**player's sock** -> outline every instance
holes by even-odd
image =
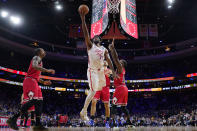
[[[87,97],[86,98],[83,109],[83,111],[87,111],[87,109],[94,96],[96,92],[91,90],[90,90]]]
[[[40,126],[41,125],[40,121],[42,110],[43,105],[43,101],[41,100],[37,100],[35,106],[36,122],[36,126]]]

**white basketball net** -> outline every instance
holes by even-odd
[[[109,13],[113,14],[117,14],[119,12],[119,8],[120,0],[107,0],[108,2],[108,9]]]

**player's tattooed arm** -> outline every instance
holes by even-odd
[[[80,12],[82,13],[79,13],[81,18],[82,24],[82,28],[85,39],[85,42],[88,50],[91,49],[93,44],[92,43],[90,39],[90,37],[86,23],[85,18],[85,12]]]
[[[122,66],[119,59],[118,54],[114,46],[114,40],[113,38],[112,44],[109,45],[109,48],[111,52],[112,58],[117,68],[119,75],[122,71]]]
[[[49,80],[44,81],[43,79],[39,79],[39,83],[43,84],[44,85],[51,85],[51,81]]]
[[[47,72],[48,73],[55,74],[55,70],[51,69],[46,69],[40,66],[39,65],[40,61],[41,63],[41,58],[38,56],[34,56],[33,59],[32,65],[34,69],[39,70],[42,72]]]
[[[33,57],[32,66],[33,68],[42,72],[47,72],[47,69],[43,68],[44,67],[39,66],[40,61],[41,63],[41,58],[39,56],[35,56]]]

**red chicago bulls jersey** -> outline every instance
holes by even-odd
[[[32,67],[32,63],[33,61],[32,59],[28,70],[28,71],[26,75],[26,77],[30,77],[36,79],[38,82],[40,78],[41,71],[37,70]],[[43,67],[42,66],[42,61],[40,61],[39,66]]]
[[[118,76],[119,78],[114,79],[114,86],[117,87],[123,85],[125,85],[125,70],[124,67],[121,74],[118,74]]]
[[[109,69],[106,69],[105,72],[106,83],[106,87],[110,87],[110,73]]]

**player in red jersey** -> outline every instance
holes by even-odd
[[[31,61],[28,71],[23,82],[23,88],[24,100],[25,104],[22,106],[20,111],[12,117],[8,119],[7,124],[13,129],[18,130],[18,128],[16,122],[19,116],[23,114],[27,113],[28,109],[34,105],[35,106],[36,122],[34,129],[44,130],[47,129],[43,127],[40,122],[41,112],[42,114],[43,99],[41,89],[38,84],[38,82],[43,84],[46,85],[51,85],[51,81],[47,80],[45,81],[41,79],[40,80],[40,76],[41,72],[46,72],[51,74],[55,74],[55,70],[51,69],[47,69],[43,68],[42,61],[42,60],[46,55],[45,51],[41,48],[37,48],[36,50],[35,48],[35,55]]]
[[[116,106],[121,106],[121,108],[122,112],[126,114],[127,119],[127,123],[125,124],[130,125],[131,125],[130,119],[130,115],[128,109],[126,108],[128,99],[128,89],[125,83],[125,69],[127,65],[127,62],[124,60],[123,59],[119,60],[118,55],[115,49],[114,44],[114,40],[113,38],[112,44],[109,45],[109,48],[111,52],[112,58],[115,64],[117,69],[116,72],[118,75],[118,77],[113,79],[115,80],[114,81],[115,91],[113,95],[112,106],[112,114],[115,114],[116,108],[115,110]]]
[[[100,100],[104,103],[105,109],[105,111],[106,121],[109,122],[110,114],[110,109],[109,105],[110,93],[109,88],[110,90],[110,76],[112,73],[112,71],[111,70],[107,68],[108,64],[107,61],[104,61],[104,69],[106,81],[106,86],[101,89],[103,90],[99,91],[96,91],[96,93],[92,101],[91,108],[91,117],[92,123],[91,121],[90,125],[94,126],[94,121],[96,110],[96,105],[98,100]],[[108,125],[106,122],[106,126]]]

